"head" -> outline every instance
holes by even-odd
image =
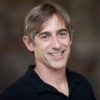
[[[71,25],[69,16],[66,11],[59,6],[60,5],[55,4],[51,4],[45,3],[47,4],[43,4],[36,7],[31,10],[26,17],[25,21],[25,25],[24,29],[25,33],[24,32],[23,40],[27,48],[32,52],[34,52],[36,60],[37,63],[37,61],[45,65],[51,67],[49,66],[53,66],[49,64],[52,63],[54,59],[54,61],[59,64],[58,65],[60,64],[60,60],[64,61],[64,65],[67,60],[70,52],[70,47],[72,40],[72,38],[73,30]],[[62,33],[63,37],[63,38],[61,37],[59,38],[60,33]],[[55,42],[58,42],[57,47],[56,46]],[[59,58],[62,56],[64,56],[63,57],[63,59]],[[67,34],[65,36],[65,38],[63,34]],[[46,40],[45,38],[49,38],[48,37],[50,38]],[[49,59],[48,56],[48,55],[50,55]],[[43,36],[42,40],[41,39]],[[67,54],[67,59],[66,57]],[[47,35],[44,35],[45,34]],[[47,41],[44,41],[45,40]],[[43,60],[45,61],[42,61]]]

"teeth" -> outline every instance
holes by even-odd
[[[50,55],[57,56],[58,56],[62,54],[62,52],[58,52],[60,53],[54,53]]]

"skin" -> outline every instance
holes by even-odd
[[[35,47],[30,41],[29,43],[28,38],[27,36],[23,36],[23,40],[26,46],[30,51],[34,51],[35,58],[36,60],[36,64],[35,71],[40,77],[43,81],[53,86],[57,89],[63,93],[68,96],[68,86],[67,79],[65,75],[66,64],[70,53],[70,48],[72,41],[70,39],[69,33],[64,23],[58,19],[56,15],[54,15],[50,20],[48,23],[41,32],[34,37],[34,39]],[[48,78],[48,77],[52,77],[53,78]]]

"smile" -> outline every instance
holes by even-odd
[[[52,53],[49,55],[55,56],[59,56],[63,53],[61,52],[57,53]]]
[[[51,57],[56,58],[62,58],[64,54],[65,51],[61,51],[63,52],[55,53],[49,53]]]

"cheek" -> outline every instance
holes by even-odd
[[[50,43],[47,41],[46,42],[42,42],[36,43],[36,49],[41,52],[45,52],[48,48]]]
[[[66,39],[62,40],[62,43],[66,46],[70,46],[71,45],[71,41],[69,39]]]

